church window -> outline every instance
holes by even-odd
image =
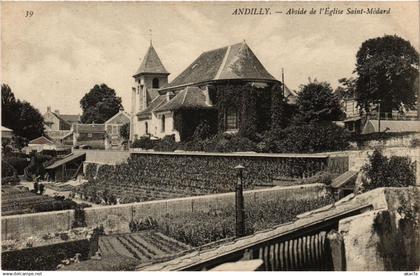
[[[148,129],[148,122],[145,122],[145,133],[148,134],[149,134]]]
[[[154,78],[152,81],[152,88],[159,88],[159,79],[158,78]]]
[[[234,107],[229,107],[226,112],[225,125],[225,129],[229,131],[230,130],[237,130],[238,128],[238,113],[236,108]]]

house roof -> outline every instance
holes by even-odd
[[[13,130],[3,126],[1,126],[1,131],[4,132],[13,132]]]
[[[212,108],[212,106],[206,102],[206,95],[207,91],[194,86],[188,86],[176,95],[169,101],[154,110],[156,112],[170,111],[177,110],[181,108]]]
[[[28,142],[28,144],[37,144],[41,145],[46,144],[53,144],[55,143],[44,136],[42,136],[37,138],[36,138]]]
[[[45,132],[47,137],[53,140],[63,139],[67,137],[74,132],[71,131],[73,130],[49,130]]]
[[[105,122],[105,124],[122,124],[129,123],[130,121],[130,114],[124,111],[125,110],[121,110]]]
[[[79,133],[101,133],[105,132],[105,125],[103,124],[75,124],[74,127],[74,132]]]
[[[80,121],[80,115],[73,115],[59,114],[55,114],[60,117],[64,120],[70,123],[76,123]]]
[[[140,66],[134,75],[134,77],[141,74],[153,73],[156,74],[165,74],[169,75],[169,73],[165,68],[162,63],[157,53],[152,44],[151,43],[144,57]]]
[[[167,103],[166,102],[166,95],[159,95],[159,96],[152,100],[149,104],[147,108],[136,114],[139,119],[147,119],[151,118],[151,115],[154,110],[163,104]]]
[[[188,67],[169,84],[161,89],[162,90],[209,81],[216,80],[241,79],[264,80],[276,80],[264,67],[249,47],[245,42],[243,42],[220,48],[208,51],[203,53]]]
[[[392,120],[381,120],[380,123],[380,129],[383,133],[384,131],[394,133],[409,132],[420,132],[420,122],[418,121],[412,121]],[[368,120],[366,123],[362,132],[364,134],[379,132],[379,124],[378,120]]]
[[[68,155],[62,159],[57,161],[46,168],[47,170],[50,169],[54,169],[63,165],[67,163],[77,159],[83,156],[85,156],[86,153],[73,153],[69,155]]]

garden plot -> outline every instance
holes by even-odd
[[[191,247],[174,239],[155,231],[141,231],[141,232],[126,234],[106,236],[101,236],[99,239],[99,247],[102,257],[120,255],[139,260],[140,263],[144,263],[156,260],[157,259],[166,258],[187,250],[191,249]]]

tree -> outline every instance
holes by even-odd
[[[282,94],[280,85],[276,84],[272,87],[271,94],[272,92],[271,111],[271,129],[272,131],[276,131],[285,128],[287,124],[286,107],[286,103],[285,99]]]
[[[122,125],[120,129],[120,136],[126,141],[130,140],[129,139],[130,133],[130,125],[131,124],[127,123],[123,125]]]
[[[384,156],[381,150],[375,149],[373,153],[368,158],[368,163],[361,168],[368,178],[364,180],[363,187],[364,190],[371,190],[380,187],[400,187],[415,186],[416,179],[415,172],[415,163],[411,161],[409,157],[393,156],[390,158]]]
[[[10,87],[6,84],[2,84],[1,88],[2,108],[2,126],[4,126],[12,129],[12,127],[17,121],[17,114],[16,110],[17,106],[17,102],[13,93]]]
[[[19,137],[23,137],[30,140],[38,137],[44,135],[44,120],[40,112],[29,103],[24,101],[16,100],[14,95],[10,88],[7,84],[3,84],[1,89],[2,91],[2,125],[9,128],[13,130],[14,134]]]
[[[325,82],[318,82],[316,80],[305,85],[301,85],[300,88],[297,99],[297,112],[293,119],[295,124],[304,124],[318,122],[339,120],[343,115],[338,97],[334,93],[329,83]]]
[[[81,99],[80,103],[83,113],[81,119],[82,123],[103,123],[116,114],[122,107],[121,98],[116,96],[116,93],[114,89],[110,88],[105,84],[96,85]]]
[[[339,84],[339,85],[334,92],[334,93],[340,100],[353,99],[355,99],[354,98],[356,94],[355,88],[356,90],[356,79],[352,77],[348,78],[342,78],[338,80]]]
[[[356,90],[358,105],[368,113],[372,106],[380,102],[381,117],[386,113],[392,116],[392,109],[399,109],[401,103],[411,108],[414,106],[416,100],[415,81],[418,76],[419,57],[417,52],[409,41],[403,39],[395,35],[386,35],[384,36],[366,40],[361,46],[356,56],[357,60],[355,72],[359,75],[356,82]]]

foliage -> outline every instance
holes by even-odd
[[[80,102],[81,107],[83,111],[81,118],[82,123],[103,123],[116,114],[122,107],[121,98],[116,96],[116,93],[114,89],[110,88],[105,84],[99,84],[101,85],[96,85],[87,93],[83,97]]]
[[[131,232],[137,232],[145,230],[149,230],[157,227],[157,221],[151,217],[147,217],[147,218],[139,220],[131,220],[129,224],[129,228]]]
[[[352,77],[348,78],[342,78],[338,80],[339,84],[339,85],[334,92],[334,93],[340,100],[353,99],[356,95],[356,79]]]
[[[143,136],[138,139],[137,139],[132,143],[131,147],[134,148],[151,149],[154,147],[155,143],[149,136]]]
[[[52,160],[54,157],[49,155],[45,155],[37,153],[31,155],[31,160],[29,164],[24,170],[24,174],[26,179],[29,181],[33,180],[33,175],[38,176],[44,176],[46,173],[45,167],[48,165],[48,161]]]
[[[297,126],[291,126],[283,130],[265,133],[263,140],[259,145],[260,151],[264,152],[283,153],[291,152],[302,153],[343,150],[348,147],[350,135],[346,130],[332,123],[325,123],[319,124],[312,123],[312,124]]]
[[[182,213],[175,215],[168,214],[157,219],[159,231],[182,242],[195,246],[199,246],[222,239],[235,236],[235,211],[233,206],[222,209],[213,209],[206,212],[201,211],[190,213]],[[286,200],[274,200],[252,203],[245,201],[245,231],[247,235],[254,233],[254,232],[268,229],[280,224],[292,221],[296,219],[296,215],[333,203],[332,197],[321,197],[314,199]]]
[[[368,163],[362,167],[362,171],[366,174],[367,180],[363,184],[364,190],[371,190],[380,187],[400,187],[415,186],[416,177],[415,174],[415,162],[411,162],[409,157],[393,156],[389,158],[383,155],[381,150],[375,149],[368,159]]]
[[[24,172],[24,170],[29,164],[28,158],[22,157],[16,157],[13,156],[9,157],[4,157],[3,160],[16,169],[17,174],[22,175]]]
[[[120,136],[126,141],[128,141],[130,136],[130,125],[131,124],[127,123],[123,125],[122,125],[120,129]]]
[[[2,96],[2,125],[11,129],[12,129],[15,136],[20,136],[26,138],[30,140],[38,137],[44,135],[44,121],[42,116],[39,111],[35,108],[29,103],[24,101],[17,100],[14,95],[10,88],[7,84],[2,84],[1,88]]]
[[[1,176],[4,177],[8,177],[17,175],[17,172],[15,168],[10,164],[7,161],[3,160],[2,159],[1,170]]]
[[[381,114],[385,113],[392,114],[392,109],[399,109],[401,103],[409,107],[414,107],[416,99],[415,81],[419,74],[418,68],[419,64],[419,54],[409,41],[403,39],[395,35],[384,35],[386,36],[369,39],[363,42],[356,56],[357,59],[355,72],[359,75],[356,82],[356,89],[358,105],[368,112],[373,104],[381,100]]]
[[[286,101],[281,93],[281,88],[279,84],[273,86],[271,91],[272,95],[271,108],[271,131],[277,131],[286,127],[287,125],[287,105]]]
[[[334,93],[329,83],[325,82],[320,82],[314,81],[300,87],[297,99],[297,106],[298,110],[293,120],[295,124],[304,124],[316,122],[331,121],[339,120],[344,115],[341,108],[338,98]]]
[[[210,124],[206,121],[208,120],[203,120],[196,128],[194,131],[193,138],[193,140],[203,140],[208,138],[212,136],[214,133],[211,128]]]

